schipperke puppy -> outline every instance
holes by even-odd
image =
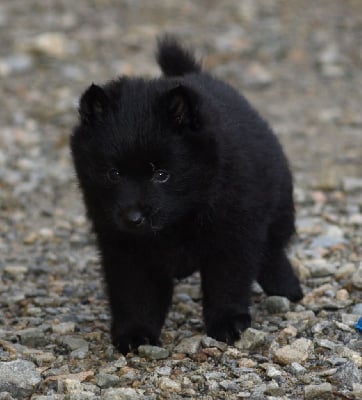
[[[244,97],[227,84],[204,72],[193,54],[168,35],[158,42],[157,59],[164,76],[151,80],[123,77],[100,86],[92,84],[81,97],[79,108],[80,120],[71,137],[71,151],[87,211],[96,235],[108,289],[112,318],[112,341],[121,353],[126,353],[144,343],[157,344],[172,296],[174,281],[199,270],[201,275],[204,319],[208,336],[232,344],[251,323],[249,311],[251,284],[256,279],[268,295],[282,295],[295,302],[302,298],[302,290],[285,253],[285,248],[294,231],[294,214],[292,177],[281,146],[271,129]]]

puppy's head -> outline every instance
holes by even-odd
[[[181,222],[186,218],[194,218],[204,207],[208,201],[217,163],[216,143],[208,127],[207,118],[202,110],[203,106],[201,96],[193,89],[185,85],[182,80],[162,79],[151,81],[123,78],[103,86],[91,85],[81,97],[79,110],[80,121],[71,138],[71,148],[77,174],[90,217],[97,224],[104,224],[117,230],[139,234],[157,232]]]

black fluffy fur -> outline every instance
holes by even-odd
[[[301,287],[285,254],[285,248],[294,231],[294,215],[292,177],[280,144],[268,125],[236,89],[204,72],[192,54],[168,36],[158,42],[157,59],[165,76],[154,80],[124,77],[101,86],[91,85],[80,99],[80,121],[71,138],[72,156],[87,210],[96,234],[107,284],[112,315],[112,341],[121,353],[125,353],[143,343],[157,344],[171,299],[175,278],[182,278],[197,270],[201,272],[204,316],[207,335],[232,344],[251,323],[249,308],[251,283],[256,279],[268,295],[282,295],[295,302],[302,298]]]

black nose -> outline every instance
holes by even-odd
[[[142,213],[138,210],[128,210],[124,215],[125,222],[132,226],[137,227],[139,227],[144,224],[145,218]]]

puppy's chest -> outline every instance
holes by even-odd
[[[199,253],[197,249],[196,243],[185,239],[181,239],[171,244],[167,251],[168,255],[168,262],[170,266],[174,271],[174,277],[177,279],[181,279],[187,277],[198,269],[200,265],[200,257]]]

